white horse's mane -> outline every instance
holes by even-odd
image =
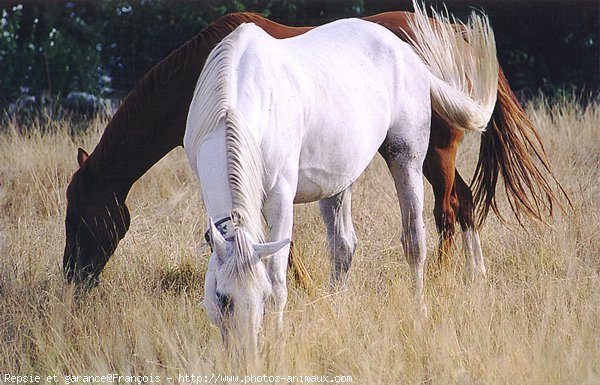
[[[224,263],[231,264],[229,271],[238,278],[246,276],[241,271],[253,271],[254,262],[247,259],[254,254],[250,248],[252,243],[241,232],[245,231],[251,235],[253,242],[259,243],[265,240],[261,210],[264,196],[263,179],[263,162],[260,147],[250,131],[246,121],[233,104],[232,97],[235,93],[236,80],[233,65],[235,52],[242,45],[237,37],[242,29],[253,28],[262,31],[252,24],[243,24],[218,44],[208,57],[197,84],[188,117],[187,127],[193,129],[192,133],[187,132],[186,153],[196,154],[205,137],[222,126],[219,121],[224,121],[226,134],[227,168],[232,200],[232,208],[231,217],[236,229],[235,237],[236,257]],[[195,102],[196,98],[202,102]],[[193,160],[192,165],[197,165]]]

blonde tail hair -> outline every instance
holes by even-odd
[[[496,101],[499,69],[494,36],[487,17],[482,14],[472,13],[467,24],[458,22],[454,17],[449,15],[447,11],[443,14],[433,11],[431,20],[427,15],[425,7],[414,1],[415,17],[409,21],[413,36],[409,39],[412,46],[432,74],[431,79],[432,108],[450,123],[464,129],[479,131],[484,131],[492,115]]]

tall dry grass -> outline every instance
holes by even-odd
[[[557,176],[572,197],[575,206],[571,219],[559,214],[551,229],[532,224],[526,229],[504,227],[491,216],[481,233],[489,279],[473,286],[463,283],[463,261],[458,248],[451,272],[441,278],[428,278],[425,285],[430,317],[421,321],[411,298],[408,268],[401,251],[399,207],[384,163],[377,158],[354,188],[354,218],[360,241],[351,274],[351,283],[345,292],[333,294],[328,291],[328,265],[324,231],[316,205],[297,206],[294,237],[317,288],[310,296],[291,283],[283,341],[272,340],[273,317],[266,315],[263,369],[259,374],[294,375],[351,375],[354,384],[600,384],[600,265],[599,218],[600,106],[596,103],[584,108],[566,100],[550,106],[541,100],[529,106],[528,113],[542,134]],[[76,165],[76,147],[94,147],[106,122],[100,119],[91,122],[85,134],[72,134],[69,121],[39,122],[25,128],[10,120],[0,130],[0,374],[21,374],[58,375],[59,383],[65,383],[64,375],[160,375],[163,383],[180,374],[235,374],[221,343],[218,330],[209,323],[201,307],[208,251],[195,255],[206,223],[197,185],[180,148],[166,157],[135,185],[128,199],[132,215],[132,227],[103,273],[101,285],[79,299],[61,279],[61,262],[64,240],[65,188]],[[469,134],[462,146],[459,167],[464,175],[471,175],[478,150],[477,134]],[[433,258],[437,238],[432,217],[432,194],[429,188],[426,193],[429,258]]]

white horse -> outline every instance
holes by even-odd
[[[492,33],[485,17],[476,16],[476,21],[465,27],[470,50],[478,51],[471,61],[461,61],[466,43],[443,19],[435,29],[422,28],[429,42],[418,54],[385,28],[369,22],[353,19],[337,21],[290,39],[276,40],[253,24],[242,24],[212,51],[199,78],[188,116],[184,145],[192,168],[199,175],[203,199],[209,218],[208,238],[212,249],[205,281],[205,306],[211,320],[220,326],[223,336],[230,330],[237,341],[244,341],[255,348],[266,301],[272,296],[281,330],[287,297],[286,268],[293,222],[293,204],[318,201],[326,224],[333,282],[345,282],[357,241],[351,218],[351,187],[379,150],[385,159],[394,179],[402,214],[404,250],[412,273],[417,300],[424,308],[423,271],[426,256],[425,229],[422,215],[423,205],[422,165],[428,146],[432,108],[447,120],[465,129],[482,131],[490,118],[495,101],[498,68]],[[461,67],[454,71],[438,70],[454,63]],[[262,220],[264,215],[268,229],[265,235]]]

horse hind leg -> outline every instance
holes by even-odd
[[[422,314],[426,315],[427,311],[424,298],[424,267],[426,259],[426,239],[425,226],[423,218],[423,201],[424,197],[422,173],[422,166],[426,149],[422,148],[422,152],[401,144],[402,152],[386,150],[398,146],[394,143],[387,140],[382,147],[384,151],[380,151],[384,157],[394,180],[401,211],[403,229],[402,234],[402,243],[407,261],[410,267],[413,280],[413,287],[417,301],[421,308]]]
[[[389,166],[394,179],[401,210],[403,228],[402,239],[402,243],[407,260],[411,269],[415,294],[418,302],[423,310],[426,312],[424,297],[424,267],[426,259],[426,250],[425,227],[423,219],[423,182],[420,168],[416,168],[398,161],[394,161]]]
[[[330,260],[330,285],[334,288],[343,288],[347,283],[349,271],[358,240],[357,239],[353,225],[351,213],[351,197],[352,185],[345,190],[334,196],[320,201],[320,208],[321,214],[327,229],[327,237]]]
[[[470,189],[460,175],[456,171],[455,188],[459,204],[457,219],[461,226],[463,241],[463,248],[466,260],[465,263],[465,272],[467,280],[473,281],[479,278],[485,278],[486,272],[480,240],[478,231],[475,225],[474,218],[474,206],[472,194]]]

